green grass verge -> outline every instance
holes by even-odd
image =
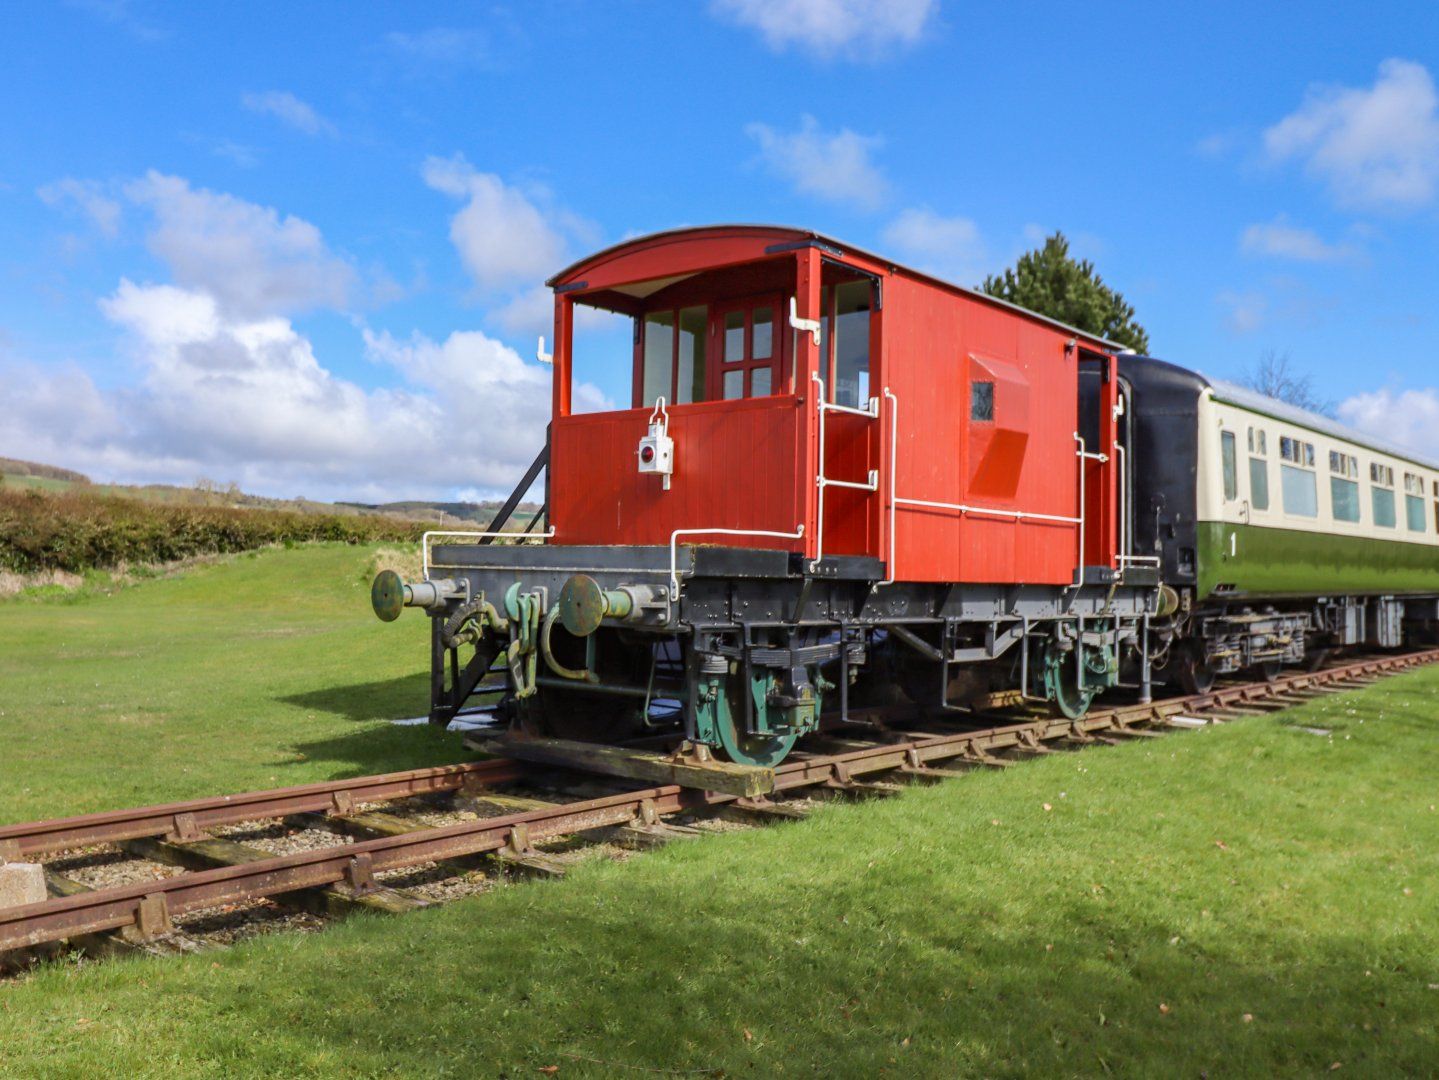
[[[360,918],[316,936],[276,936],[215,956],[50,969],[0,989],[0,1072],[7,1075],[242,1076],[525,1076],[554,1065],[561,1076],[643,1075],[630,1067],[732,1076],[1195,1075],[1356,1074],[1432,1074],[1439,1069],[1439,795],[1433,782],[1439,670],[1425,670],[1284,714],[1151,742],[1047,758],[998,775],[984,773],[876,805],[826,808],[806,822],[665,849],[628,864],[588,863],[561,883],[520,886],[401,919]],[[108,655],[109,700],[132,710],[165,690],[165,680],[124,681],[210,630],[216,652],[245,649],[249,664],[223,664],[168,702],[165,725],[182,741],[89,767],[97,806],[136,802],[130,768],[144,769],[153,798],[214,791],[217,777],[245,775],[283,782],[442,758],[443,739],[417,751],[410,728],[390,747],[371,722],[287,701],[414,664],[423,643],[400,624],[373,636],[352,614],[362,599],[355,551],[270,553],[75,607],[0,607],[0,644],[73,611],[110,616],[57,628],[30,655],[50,677],[81,666],[82,628],[136,642],[139,663]],[[110,753],[112,724],[72,724],[64,755],[25,754],[25,784],[67,789],[54,800],[4,792],[7,808],[73,806],[83,767],[66,760]],[[21,732],[63,719],[38,672],[4,722]],[[183,720],[222,711],[249,734],[226,738],[223,727],[190,731]],[[275,579],[293,575],[310,586],[293,604]],[[122,632],[144,611],[154,638]],[[197,692],[227,705],[198,709]]]
[[[180,574],[106,592],[90,587],[68,595],[17,597],[0,604],[0,821],[22,820],[413,767],[461,758],[458,738],[386,723],[390,718],[423,714],[428,707],[428,628],[420,617],[382,625],[368,609],[370,549],[328,544],[241,554]]]

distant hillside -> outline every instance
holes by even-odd
[[[302,498],[279,499],[247,494],[233,484],[222,485],[203,478],[188,486],[158,484],[146,485],[97,484],[80,472],[56,466],[0,457],[0,480],[11,487],[36,489],[56,493],[83,486],[90,493],[179,506],[275,510],[298,514],[376,517],[444,526],[463,527],[488,524],[502,503],[436,502],[413,500],[371,505],[352,501],[330,503]],[[538,509],[538,504],[522,504],[515,523],[522,527]]]
[[[74,484],[91,484],[90,478],[74,470],[16,459],[0,457],[0,474],[19,476],[26,476],[67,482]]]
[[[375,512],[391,514],[414,520],[426,520],[436,516],[439,520],[456,520],[484,525],[491,521],[502,505],[499,500],[478,503],[462,502],[399,501],[380,504],[368,504],[344,502],[337,505]],[[539,503],[520,503],[510,526],[522,525],[541,508]]]
[[[166,503],[102,493],[91,485],[75,485],[61,492],[26,489],[7,483],[0,491],[0,569],[26,575],[54,571],[76,573],[141,564],[165,564],[199,555],[245,551],[269,545],[324,541],[353,543],[418,541],[427,524],[383,514],[292,512],[268,508]]]

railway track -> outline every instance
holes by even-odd
[[[910,708],[871,714],[869,721],[818,737],[775,769],[774,795],[754,799],[675,785],[639,786],[499,759],[0,827],[0,861],[41,862],[49,899],[0,911],[0,966],[12,968],[58,952],[174,951],[206,947],[206,926],[223,925],[234,911],[301,926],[356,910],[407,911],[485,888],[512,874],[559,876],[573,852],[587,843],[633,851],[702,835],[721,822],[753,825],[803,816],[810,799],[879,797],[896,793],[907,783],[939,781],[974,769],[1003,768],[1020,758],[1101,743],[1113,743],[1280,710],[1324,694],[1368,684],[1387,674],[1439,661],[1439,649],[1348,662],[1322,671],[1218,688],[1207,694],[1108,708],[1075,720],[992,714],[926,713]],[[122,881],[93,873],[96,867],[123,867]]]

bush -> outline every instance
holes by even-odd
[[[324,541],[358,543],[419,541],[426,524],[368,515],[305,514],[271,510],[157,503],[76,491],[48,494],[35,490],[0,488],[0,566],[24,574],[56,569],[77,573],[93,568],[112,568],[124,563],[163,563],[197,555],[244,551],[273,544]]]

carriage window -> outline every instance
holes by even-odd
[[[1292,515],[1307,517],[1317,517],[1317,487],[1315,473],[1290,465],[1281,465],[1282,494],[1284,511]]]
[[[704,400],[705,374],[705,356],[707,332],[707,308],[702,306],[684,309],[679,312],[678,358],[678,385],[673,399],[678,403],[687,403]]]
[[[1394,491],[1379,487],[1372,487],[1372,503],[1374,522],[1377,527],[1396,528],[1396,511]]]
[[[773,328],[772,310],[768,307],[756,307],[753,313],[752,343],[751,358],[756,360],[769,358],[772,354]],[[762,391],[755,390],[755,396],[760,396]],[[768,394],[768,388],[762,392]]]
[[[1331,474],[1331,503],[1333,516],[1336,521],[1359,522],[1361,517],[1358,477],[1359,471],[1357,457],[1332,450],[1329,453],[1329,466]]]
[[[1361,517],[1358,482],[1345,480],[1338,476],[1331,476],[1331,498],[1334,518],[1338,521],[1359,522]]]
[[[643,334],[639,396],[635,407],[650,407],[660,395],[671,403],[687,403],[705,400],[707,308],[700,306],[674,311],[650,312],[643,317]]]
[[[1282,460],[1309,467],[1314,467],[1315,461],[1314,445],[1306,442],[1288,437],[1280,437],[1280,455]]]
[[[834,288],[833,349],[831,398],[833,403],[858,408],[865,407],[870,397],[870,327],[871,287],[868,281],[843,283]]]
[[[727,400],[770,396],[778,390],[782,372],[784,340],[776,330],[777,297],[743,301],[714,315],[714,332],[719,343],[719,355],[711,358],[712,393]]]
[[[659,396],[673,399],[671,382],[674,342],[674,312],[668,311],[646,314],[644,321],[643,367],[641,395],[637,406],[651,406]]]
[[[743,310],[726,312],[724,323],[724,359],[730,361],[743,359],[745,355],[744,341],[745,333],[745,314]]]
[[[1222,431],[1221,438],[1224,495],[1225,501],[1231,501],[1237,498],[1237,459],[1236,438],[1233,432]]]
[[[1269,499],[1267,461],[1260,457],[1251,457],[1249,461],[1250,479],[1250,493],[1253,510],[1264,511],[1269,509]]]
[[[1406,524],[1409,531],[1422,533],[1426,531],[1426,516],[1423,496],[1425,488],[1422,476],[1405,473],[1405,484]]]
[[[989,422],[994,420],[994,383],[990,381],[976,381],[971,383],[971,421]]]

